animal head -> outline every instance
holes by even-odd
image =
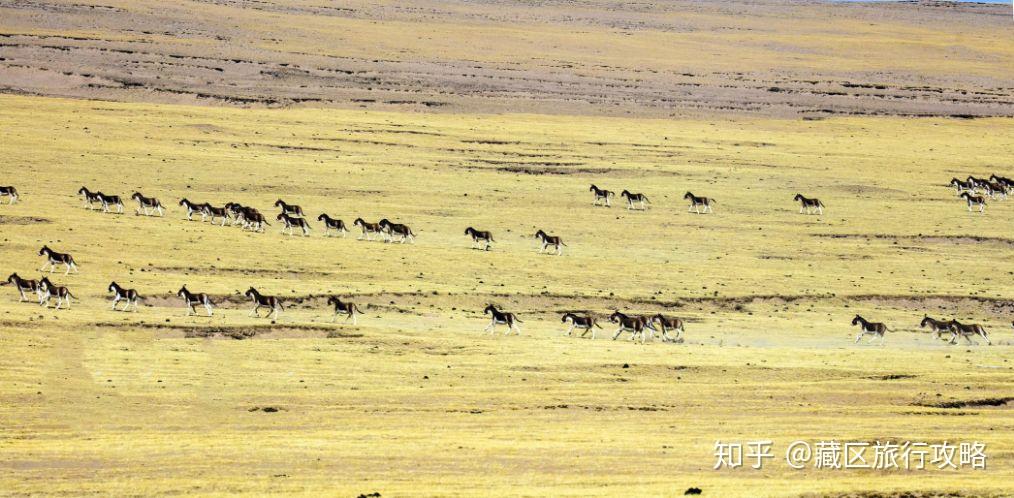
[[[366,223],[362,218],[356,218],[356,219],[354,222],[354,226],[365,226],[365,222]]]
[[[683,198],[686,199],[691,199],[695,196],[689,191],[687,191]]]
[[[379,221],[378,224],[383,227],[383,226],[387,226],[391,225],[391,223],[388,219],[384,218]]]
[[[800,201],[804,198],[803,197],[802,195],[797,193],[793,199],[796,201]]]
[[[134,192],[131,197],[131,199],[138,199],[143,196],[138,192]]]
[[[536,238],[544,238],[547,234],[541,229],[537,231],[534,236]]]
[[[617,310],[610,315],[609,320],[611,322],[616,322],[620,320],[621,318],[625,318],[627,316]]]
[[[323,213],[318,216],[317,221],[324,221],[329,218],[327,214]]]
[[[471,233],[475,232],[475,229],[471,227],[467,227],[464,233],[466,235],[472,234]]]
[[[283,213],[280,213],[276,216],[276,220],[281,220],[287,216]]]
[[[245,296],[250,297],[257,294],[257,291],[252,287],[245,292]]]
[[[7,282],[8,282],[12,283],[20,279],[20,278],[17,273],[13,273],[8,277]]]
[[[189,292],[184,284],[179,291],[177,293],[178,296],[182,297]]]
[[[589,191],[595,191],[599,190],[597,186],[593,184],[590,187]]]
[[[285,204],[281,199],[278,199],[274,204],[275,207],[277,207],[281,206]]]
[[[53,286],[52,282],[47,278],[49,277],[43,277],[40,281],[40,286],[47,287],[51,287]]]
[[[857,313],[853,319],[851,323],[852,325],[856,325],[865,320],[860,316]]]
[[[924,317],[920,323],[920,327],[924,327],[928,324],[931,323],[932,319],[926,315],[924,315]]]
[[[79,189],[78,194],[81,195],[86,195],[90,193],[88,189],[85,187],[83,186]]]
[[[340,299],[338,297],[334,296],[329,296],[327,300],[327,304],[332,305],[336,305],[340,303]]]
[[[115,281],[109,285],[108,290],[110,292],[114,292],[117,287],[119,287],[116,283]]]
[[[49,252],[51,252],[51,249],[46,245],[45,245],[40,249],[39,254],[39,255],[43,255]]]
[[[492,304],[488,304],[484,309],[484,314],[490,314],[495,313],[497,312],[497,308]]]

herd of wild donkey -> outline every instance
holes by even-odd
[[[265,216],[255,208],[231,202],[219,207],[182,198],[179,203],[186,211],[186,219],[193,221],[195,215],[213,224],[241,226],[246,230],[261,232],[270,224]],[[664,342],[683,342],[684,323],[683,319],[657,314],[653,316],[628,315],[616,310],[607,320],[618,326],[611,339],[617,339],[623,332],[630,332],[632,341],[640,336],[642,344],[659,332]],[[967,204],[969,211],[985,212],[986,197],[1005,200],[1014,187],[1014,180],[992,174],[987,180],[970,176],[964,181],[954,178],[950,184]],[[70,308],[72,295],[68,287],[54,284],[46,275],[39,280],[23,278],[13,272],[4,284],[15,285],[22,302],[30,301],[29,294],[36,294],[39,304],[48,307],[51,300],[56,299],[55,309]],[[384,219],[374,224],[357,217],[352,226],[361,229],[359,239],[414,243],[415,233],[406,225]],[[977,335],[991,345],[987,330],[980,324],[963,324],[956,320],[938,320],[925,316],[920,324],[921,328],[929,327],[938,339],[949,333],[951,345],[963,336],[970,344]],[[309,236],[311,228],[302,208],[279,199],[273,205],[281,210],[274,220],[281,222],[282,232],[293,236],[297,229],[305,236]],[[106,194],[83,187],[78,192],[85,208],[120,213],[124,213],[124,200],[119,196]],[[141,296],[137,290],[125,288],[112,281],[107,290],[113,294],[111,309],[118,311],[137,311]],[[596,317],[586,313],[567,312],[562,317],[568,336],[577,329],[594,339],[596,329],[602,329]],[[66,267],[65,275],[79,271],[72,254],[57,252],[44,245],[38,253],[47,259],[39,271],[52,273],[59,266]],[[262,307],[268,311],[266,318],[277,317],[283,308],[280,298],[262,294],[252,287],[244,293],[254,304],[249,316],[258,316]],[[515,313],[501,311],[491,303],[483,311],[492,318],[485,331],[493,333],[497,325],[507,326],[506,334],[520,334],[520,320]],[[185,303],[187,316],[197,314],[196,307],[201,306],[212,317],[214,302],[209,294],[192,292],[184,286],[176,293]],[[855,343],[870,334],[872,344],[878,337],[882,345],[889,329],[884,323],[870,322],[857,314],[850,324],[861,327]],[[165,216],[165,207],[158,199],[135,192],[130,198],[137,202],[136,215]],[[327,303],[334,308],[333,322],[343,315],[355,325],[360,311],[355,303],[331,295]],[[688,212],[703,214],[713,213],[714,199],[687,192],[683,198],[689,202]],[[540,254],[548,249],[560,256],[565,245],[561,237],[538,230],[534,237],[541,243]],[[491,232],[468,227],[463,234],[472,238],[472,247],[490,250],[495,241]],[[316,220],[324,223],[324,236],[335,234],[345,236],[350,230],[343,221],[323,213]],[[823,215],[824,204],[818,199],[797,194],[793,199],[800,204],[799,213]],[[619,195],[626,200],[628,210],[646,210],[650,202],[645,194],[624,191]],[[591,185],[589,191],[593,193],[593,205],[611,207],[615,192]],[[8,205],[18,202],[20,195],[14,186],[0,186],[0,199],[9,198]]]

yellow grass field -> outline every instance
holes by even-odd
[[[0,289],[0,495],[355,495],[672,496],[698,486],[706,496],[1009,496],[1014,493],[1014,201],[991,201],[984,214],[971,213],[946,183],[953,177],[1013,174],[1014,122],[1007,118],[966,120],[847,117],[811,121],[758,118],[664,120],[535,115],[427,114],[325,109],[239,109],[103,102],[0,95],[0,185],[17,185],[22,202],[0,206],[0,271],[37,279],[42,244],[75,255],[81,273],[51,277],[78,297],[69,311],[20,302],[12,285]],[[791,469],[783,459],[790,441],[985,442],[987,469],[900,471]],[[593,340],[562,336],[561,312],[582,309],[604,317],[615,310],[676,315],[688,320],[685,343],[612,341],[609,325]],[[318,221],[310,238],[282,236],[272,203],[279,198],[302,205],[312,221],[323,211],[346,220],[391,218],[415,229],[415,245],[324,238]],[[263,234],[187,220],[177,203],[181,197],[221,205],[232,200],[260,208],[273,223]],[[75,194],[82,185],[126,198],[135,191],[160,198],[169,209],[164,218],[135,216],[132,201],[123,216],[87,210]],[[715,440],[742,441],[772,439],[776,458],[761,469],[713,469]],[[994,345],[949,345],[917,327],[924,314],[985,324]],[[590,185],[646,193],[653,204],[644,212],[591,206]],[[523,319],[521,336],[484,335],[483,307],[492,301]],[[251,286],[284,299],[287,308],[276,321],[251,317],[243,292]],[[221,304],[212,318],[188,317],[175,292],[182,286],[213,294]],[[147,297],[138,313],[111,312],[106,287],[113,280]],[[330,323],[327,295],[350,296],[365,312],[357,326]],[[854,344],[856,312],[892,327],[884,345]],[[532,235],[540,228],[565,239],[564,256],[540,255]],[[718,199],[714,215],[687,214],[687,190]],[[469,226],[495,232],[493,251],[474,250],[462,231]],[[828,206],[823,216],[798,215],[795,193],[818,197]]]

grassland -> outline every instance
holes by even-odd
[[[23,202],[0,208],[0,270],[34,276],[41,244],[74,253],[82,273],[53,279],[80,298],[68,312],[19,303],[12,287],[0,287],[0,489],[9,494],[200,494],[417,495],[673,495],[695,485],[711,496],[942,493],[1009,496],[1014,452],[1012,405],[976,406],[977,400],[1012,397],[1013,201],[991,203],[985,215],[971,214],[944,184],[953,176],[1007,174],[1014,146],[1011,120],[844,118],[814,121],[756,119],[663,121],[622,118],[416,114],[345,110],[257,110],[113,103],[7,96],[0,98],[3,160],[0,182],[17,184]],[[779,461],[761,470],[712,471],[714,440],[773,439],[781,450],[793,439],[986,441],[989,470],[898,472],[792,470]],[[186,221],[175,202],[182,197],[219,204],[233,200],[269,211],[277,197],[346,219],[386,217],[412,225],[419,237],[413,246],[279,235],[277,224],[261,235]],[[689,319],[686,343],[678,345],[561,337],[561,310],[667,312]],[[165,219],[88,212],[74,194],[81,185],[127,196],[137,189],[172,206]],[[923,313],[980,321],[993,333],[993,347],[949,346],[916,328]],[[653,205],[646,213],[592,207],[588,184],[647,193]],[[240,293],[250,285],[285,298],[289,306],[276,323],[250,318]],[[492,300],[524,319],[521,337],[483,336],[481,308]],[[173,294],[182,285],[217,295],[223,305],[213,318],[187,318]],[[851,317],[858,312],[896,328],[883,346],[852,345]],[[366,312],[358,327],[327,324],[326,294],[352,295]],[[105,288],[111,280],[139,289],[148,299],[136,315],[109,311]],[[563,236],[568,246],[563,257],[538,255],[531,236],[538,227]],[[686,190],[718,199],[715,215],[689,215],[681,198]],[[469,225],[495,232],[498,242],[491,252],[472,250],[462,232]],[[791,197],[798,192],[824,199],[826,216],[799,216]],[[934,407],[945,402],[972,402],[960,408]]]
[[[944,116],[1014,116],[1014,50],[1009,42],[1010,10],[1003,5],[956,4],[951,2],[843,2],[758,0],[619,2],[612,0],[552,1],[364,0],[326,4],[317,0],[201,0],[169,3],[149,0],[49,0],[0,3],[0,91],[93,99],[238,106],[296,106],[460,113],[524,112],[546,114],[709,118],[713,116],[796,117],[855,115]]]

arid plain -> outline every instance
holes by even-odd
[[[679,495],[696,486],[707,496],[1008,496],[1014,492],[1014,328],[1014,200],[990,200],[985,214],[971,213],[947,183],[952,177],[1014,175],[1014,86],[1009,7],[939,3],[871,5],[804,2],[545,3],[201,2],[33,2],[0,2],[0,185],[17,185],[20,203],[0,206],[0,271],[37,277],[42,244],[75,254],[81,272],[51,277],[78,297],[68,311],[19,302],[13,286],[0,286],[0,493],[13,495],[296,494],[317,495]],[[988,469],[901,471],[790,469],[783,459],[786,444],[796,440],[986,442]],[[311,221],[324,211],[343,220],[387,218],[410,225],[418,235],[415,245],[324,238],[319,221],[309,238],[282,236],[271,205],[279,198],[302,205]],[[595,340],[563,336],[562,312],[576,310],[604,317],[615,310],[686,318],[685,343],[611,341],[608,323]],[[274,224],[261,234],[185,220],[182,198],[221,205],[232,200],[260,208]],[[135,191],[159,197],[169,210],[164,218],[109,214],[86,210],[76,192],[82,185],[126,198]],[[761,469],[713,470],[715,441],[774,440],[777,458]],[[924,314],[985,324],[993,345],[947,344],[917,326]],[[644,212],[591,206],[590,185],[647,193],[652,205]],[[492,302],[524,319],[521,336],[483,335],[483,306]],[[213,318],[188,317],[175,292],[183,285],[212,294],[219,305]],[[276,321],[249,317],[248,286],[282,297],[286,309]],[[354,299],[364,311],[357,326],[331,323],[326,297],[333,294]],[[107,285],[114,280],[146,297],[137,313],[110,312]],[[885,345],[854,345],[856,313],[890,325]],[[564,256],[539,255],[532,235],[540,228],[563,236]],[[714,215],[687,214],[687,190],[717,199]],[[827,207],[823,216],[798,215],[795,193],[820,197]],[[471,250],[466,226],[493,231],[493,251]]]

